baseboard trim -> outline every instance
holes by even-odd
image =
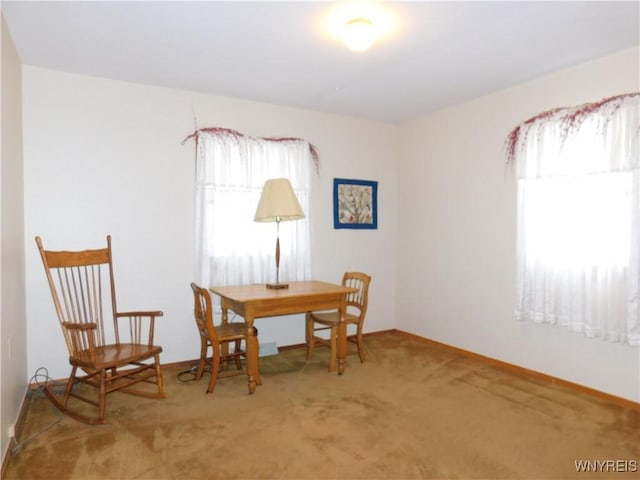
[[[457,347],[424,337],[395,329],[394,332],[400,335],[411,337],[422,342],[450,350],[455,352],[510,371],[524,377],[535,378],[551,383],[562,385],[577,391],[583,392],[620,406],[640,411],[640,403],[620,397],[589,387],[536,371],[480,354]]]
[[[14,425],[14,437],[10,437],[6,451],[3,454],[2,466],[0,472],[0,479],[5,478],[6,468],[8,467],[8,463],[12,456],[14,450],[18,445],[18,440],[21,436],[27,409],[27,392],[35,387],[29,385],[22,400],[19,411],[18,416]]]
[[[5,478],[6,470],[8,467],[9,460],[11,459],[13,450],[17,444],[16,440],[12,437],[9,442],[7,449],[3,456],[3,460],[1,469],[0,474],[0,478]]]
[[[383,330],[373,332],[363,333],[363,337],[377,336],[379,335],[392,334],[397,332],[397,330],[393,329]],[[294,344],[282,346],[278,346],[278,350],[291,350],[303,348],[306,348],[306,343],[301,343],[299,344]]]

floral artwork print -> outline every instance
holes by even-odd
[[[341,223],[372,223],[372,188],[368,186],[362,186],[350,184],[338,185],[338,196],[340,217],[339,219]]]
[[[377,182],[358,180],[338,179],[334,179],[334,228],[364,228],[373,229],[377,228]]]

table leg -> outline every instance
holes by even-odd
[[[347,330],[345,321],[344,316],[346,309],[344,301],[340,310],[340,322],[338,326],[337,344],[338,370],[338,374],[341,375],[344,373],[345,367],[345,361],[347,354]]]
[[[262,385],[262,383],[258,367],[259,344],[257,337],[254,333],[253,322],[254,322],[253,318],[245,317],[245,320],[248,325],[248,330],[246,350],[247,363],[248,381],[249,393],[254,394],[257,385]]]
[[[221,324],[228,324],[228,308],[224,304],[224,299],[221,302]],[[224,358],[229,352],[229,344],[225,342],[220,345],[221,354]],[[221,364],[223,370],[227,368],[227,363],[228,363],[225,359]]]

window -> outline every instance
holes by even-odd
[[[310,200],[310,180],[315,150],[308,142],[298,139],[265,139],[250,137],[225,129],[202,129],[195,132],[197,148],[196,169],[196,276],[201,285],[218,286],[268,282],[275,280],[275,253],[276,223],[261,223],[253,221],[264,183],[267,179],[285,177],[290,180],[306,217],[298,221],[280,223],[280,240],[281,250],[280,277],[289,281],[310,279],[310,237],[309,230]]]
[[[589,336],[636,345],[640,344],[639,295],[640,260],[638,256],[640,209],[638,144],[640,139],[639,104],[640,94],[630,94],[607,99],[599,103],[547,112],[527,121],[512,132],[509,139],[510,154],[515,163],[518,185],[518,246],[516,319],[560,325]]]

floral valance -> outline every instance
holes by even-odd
[[[553,124],[559,127],[562,142],[570,135],[577,132],[585,121],[597,116],[603,129],[607,126],[608,122],[623,105],[630,103],[638,104],[640,97],[640,92],[623,94],[606,98],[598,102],[585,104],[575,107],[552,109],[536,115],[523,122],[510,131],[505,142],[507,159],[507,163],[514,163],[520,149],[526,144],[528,136],[549,124]],[[637,137],[640,132],[631,132]]]
[[[272,142],[303,142],[308,144],[309,150],[310,153],[317,171],[319,170],[319,156],[317,148],[312,144],[304,139],[293,137],[251,137],[232,129],[220,127],[208,127],[196,130],[185,138],[182,143],[184,144],[189,139],[194,138],[197,144],[199,134],[206,133],[223,136],[230,139],[237,139],[242,138],[253,139]]]

